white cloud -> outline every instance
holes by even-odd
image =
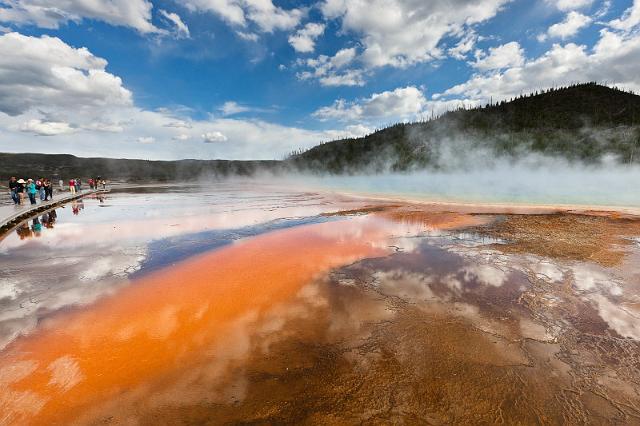
[[[477,33],[471,30],[462,38],[459,41],[456,45],[448,50],[449,55],[456,59],[461,60],[465,59],[467,55],[473,48],[478,39]]]
[[[259,38],[258,34],[250,32],[236,31],[236,35],[242,39],[246,41],[255,42],[259,40]]]
[[[299,61],[299,65],[306,66],[312,70],[300,72],[296,75],[300,80],[316,79],[324,86],[359,86],[364,85],[363,71],[356,69],[345,69],[349,64],[350,66],[356,57],[357,53],[355,48],[347,48],[339,50],[333,57],[321,55],[316,58],[311,58],[304,61]]]
[[[551,49],[540,57],[527,61],[523,64],[491,75],[476,75],[466,82],[455,86],[445,91],[442,97],[461,96],[476,102],[487,102],[491,97],[495,100],[505,99],[543,88],[565,85],[578,81],[593,81],[606,82],[635,90],[640,90],[640,82],[637,77],[640,73],[640,34],[622,34],[603,29],[599,40],[593,49],[571,43],[564,45],[554,44]]]
[[[171,23],[174,27],[174,33],[177,38],[190,38],[190,32],[188,27],[176,13],[168,12],[164,10],[159,10],[160,14]]]
[[[211,132],[203,133],[202,138],[205,143],[213,143],[224,142],[228,141],[228,138],[222,133],[218,131],[213,131]]]
[[[387,66],[402,67],[442,57],[442,52],[439,44],[445,36],[462,34],[464,29],[492,18],[508,0],[435,0],[431,1],[417,0],[325,0],[320,8],[327,19],[340,19],[342,31],[357,34],[363,47],[362,61],[367,68]]]
[[[18,33],[8,33],[0,36],[0,111],[10,115],[21,114],[35,108],[47,111],[55,111],[61,109],[72,109],[78,111],[104,107],[130,105],[132,101],[130,92],[123,87],[121,79],[106,71],[106,61],[93,55],[85,48],[73,48],[57,38],[47,36],[35,37],[25,36]]]
[[[495,70],[503,69],[515,66],[519,66],[523,64],[525,60],[524,56],[524,52],[518,42],[512,42],[496,47],[491,47],[488,54],[482,51],[476,51],[476,61],[470,64],[473,67],[482,71]]]
[[[0,22],[9,22],[19,24],[34,24],[42,28],[55,29],[61,25],[70,21],[79,22],[83,19],[94,19],[103,21],[113,25],[131,27],[142,33],[154,33],[160,31],[151,22],[152,3],[146,0],[16,0],[2,0],[0,10]]]
[[[172,140],[179,141],[185,141],[190,139],[189,135],[184,134],[180,134],[173,137]]]
[[[627,9],[621,18],[609,22],[610,26],[615,29],[628,31],[640,24],[640,0],[634,0],[633,5]]]
[[[139,137],[135,140],[139,143],[144,144],[151,144],[155,142],[155,138],[153,137],[148,136],[142,136],[144,137]]]
[[[567,14],[567,15],[564,21],[553,25],[549,28],[547,34],[551,37],[564,39],[569,38],[575,35],[583,28],[587,26],[592,22],[591,18],[578,12],[572,11]]]
[[[251,111],[251,108],[239,104],[233,101],[228,101],[223,104],[219,109],[224,116],[229,116]]]
[[[309,53],[315,51],[315,40],[324,33],[325,25],[317,23],[308,23],[305,27],[297,31],[296,34],[290,36],[288,40],[290,44],[297,52],[304,53]]]
[[[272,0],[185,0],[181,3],[190,10],[193,11],[214,13],[229,24],[234,26],[246,28],[250,23],[256,26],[260,31],[269,33],[278,30],[290,30],[298,26],[303,15],[302,11],[298,9],[294,9],[286,10],[274,5]]]
[[[50,136],[73,133],[78,130],[70,126],[70,124],[65,122],[59,122],[45,121],[38,119],[32,119],[20,125],[20,131],[34,134],[42,136]]]
[[[321,120],[328,120],[353,121],[360,120],[367,121],[384,119],[389,120],[398,120],[415,119],[424,111],[427,101],[422,92],[417,87],[409,86],[390,91],[374,94],[368,98],[350,103],[342,99],[336,101],[330,106],[321,108],[314,112],[313,116]]]
[[[545,0],[550,4],[554,6],[559,10],[564,11],[568,11],[586,8],[592,4],[594,0]]]

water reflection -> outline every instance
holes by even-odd
[[[81,310],[53,318],[38,332],[11,345],[5,352],[0,369],[36,362],[38,369],[4,383],[12,389],[1,410],[10,422],[20,422],[30,418],[35,413],[25,410],[20,402],[26,392],[43,407],[35,417],[40,421],[61,420],[106,398],[116,396],[122,387],[158,386],[169,377],[181,376],[178,366],[203,363],[210,355],[210,348],[221,344],[218,337],[227,335],[233,323],[260,313],[270,306],[287,300],[315,277],[333,267],[350,263],[361,258],[385,253],[375,243],[384,239],[388,233],[374,224],[363,224],[356,233],[346,221],[302,227],[258,237],[217,252],[185,262],[181,266],[148,276],[135,285],[120,291],[116,297],[101,300],[89,310]],[[52,374],[53,365],[61,359],[74,360],[74,377],[84,377],[76,385],[64,391]],[[213,264],[225,268],[209,268]]]
[[[142,271],[149,272],[206,251],[222,247],[244,238],[289,227],[332,220],[317,216],[319,212],[340,208],[341,202],[331,204],[328,197],[288,191],[259,194],[253,189],[220,185],[219,193],[201,193],[178,191],[160,193],[157,187],[153,196],[124,193],[112,194],[105,205],[99,197],[88,197],[82,202],[71,203],[63,207],[46,212],[34,219],[24,222],[0,242],[0,349],[21,334],[28,334],[45,318],[59,310],[90,303],[129,284],[129,278]],[[112,209],[102,209],[108,204]]]

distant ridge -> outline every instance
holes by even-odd
[[[280,161],[240,161],[218,160],[195,160],[159,161],[124,159],[96,158],[82,158],[66,154],[0,153],[0,178],[7,179],[11,176],[32,177],[42,176],[56,179],[61,178],[65,180],[74,177],[86,178],[99,176],[109,179],[119,179],[133,181],[171,181],[190,180],[205,176],[219,177],[238,176],[249,176],[255,174],[258,170],[265,171],[272,171],[281,166]]]
[[[437,154],[447,147],[442,145],[458,143],[464,149],[476,148],[493,151],[497,155],[509,155],[516,156],[528,153],[539,153],[578,161],[595,162],[609,154],[616,157],[622,162],[636,162],[640,156],[635,151],[640,151],[640,95],[593,83],[585,83],[562,88],[539,91],[510,100],[471,109],[460,109],[446,113],[438,118],[424,122],[394,125],[361,138],[343,139],[322,144],[303,152],[292,155],[288,160],[299,168],[338,173],[367,171],[402,170],[429,167],[442,167]]]

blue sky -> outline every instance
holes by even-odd
[[[463,105],[477,105],[550,86],[593,80],[636,90],[640,89],[640,0],[613,1],[597,0],[321,0],[317,1],[227,0],[0,0],[0,151],[70,153],[78,155],[159,159],[192,158],[281,158],[289,152],[335,138],[363,135],[390,123],[420,119]]]

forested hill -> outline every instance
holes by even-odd
[[[271,171],[282,166],[280,161],[247,161],[201,160],[155,161],[124,159],[94,158],[82,158],[71,155],[41,154],[22,153],[18,154],[0,153],[0,177],[4,180],[11,176],[28,177],[35,177],[42,176],[56,179],[60,178],[65,179],[76,177],[85,178],[101,176],[108,179],[134,181],[176,181],[191,180],[203,177],[249,176],[254,174],[258,171]]]
[[[452,111],[427,122],[394,125],[362,138],[339,140],[322,144],[289,159],[297,168],[338,173],[367,171],[404,170],[427,167],[444,169],[450,165],[452,156],[459,160],[477,150],[497,156],[518,157],[532,153],[561,157],[572,161],[597,162],[610,155],[622,162],[638,162],[640,155],[640,96],[620,90],[592,83],[586,83],[563,88],[546,90],[484,107]]]

